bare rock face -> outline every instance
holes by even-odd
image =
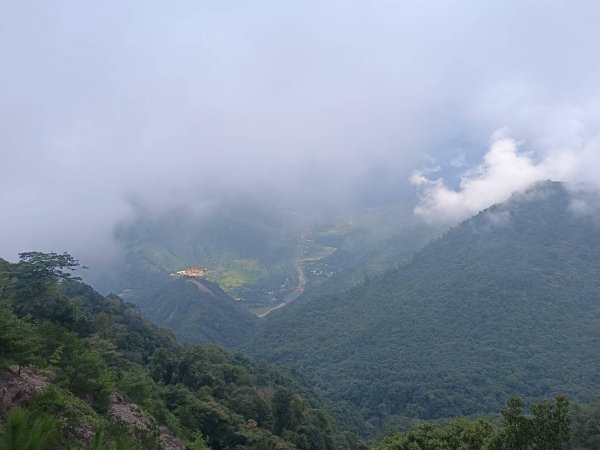
[[[0,374],[0,413],[4,413],[13,408],[21,406],[27,402],[32,396],[48,385],[48,381],[47,377],[41,374],[38,368],[34,366],[24,367],[20,369],[16,366],[12,366],[7,370]]]
[[[185,444],[179,439],[169,434],[167,428],[161,427],[160,431],[159,440],[164,450],[186,450]]]
[[[34,366],[23,367],[11,366],[10,368],[0,373],[0,415],[16,407],[23,406],[37,393],[46,387],[49,383],[48,378],[40,372],[38,368]],[[136,404],[125,400],[119,393],[115,392],[110,397],[110,404],[109,415],[111,419],[123,423],[133,429],[157,433],[159,442],[165,450],[186,450],[184,442],[169,433],[165,427],[158,428],[141,410]],[[77,430],[77,440],[86,447],[93,439],[94,431],[89,424],[81,423]]]
[[[121,395],[115,392],[110,395],[110,406],[109,413],[110,417],[116,421],[120,422],[137,429],[148,431],[151,427],[151,422],[141,411],[138,406],[133,403],[126,402]]]
[[[145,431],[152,431],[155,427],[149,418],[148,419],[135,403],[127,402],[119,393],[115,392],[110,397],[110,405],[109,414],[112,419],[125,424],[134,429]],[[185,450],[186,446],[180,439],[171,435],[165,427],[158,428],[158,439],[164,450]]]

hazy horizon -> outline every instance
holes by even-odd
[[[599,64],[595,57],[600,35],[596,22],[600,5],[593,1],[425,2],[234,2],[104,2],[92,4],[73,1],[45,2],[5,2],[0,20],[0,49],[4,57],[0,94],[0,205],[2,209],[0,257],[14,260],[19,250],[67,250],[84,259],[111,252],[115,226],[132,220],[140,208],[161,212],[178,204],[196,207],[246,195],[271,204],[327,211],[352,205],[369,205],[393,201],[418,202],[415,212],[428,222],[454,223],[538,180],[552,179],[598,185],[600,120]]]

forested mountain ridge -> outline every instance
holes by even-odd
[[[600,229],[594,212],[595,196],[570,191],[560,183],[544,182],[484,211],[454,228],[416,254],[409,263],[346,292],[291,305],[286,312],[275,312],[262,323],[244,348],[258,355],[293,365],[306,374],[333,399],[349,401],[382,426],[391,418],[435,418],[499,410],[510,395],[517,394],[529,399],[547,398],[561,392],[583,399],[593,396],[600,390],[598,345],[600,341]]]
[[[186,342],[219,344],[230,348],[242,343],[248,332],[258,319],[226,294],[216,283],[201,279],[196,280],[188,277],[175,277],[164,274],[156,274],[149,286],[142,286],[137,290],[123,293],[122,298],[139,306],[147,317],[158,325],[171,329],[178,339]]]
[[[600,408],[597,404],[569,407],[564,396],[550,402],[532,404],[528,413],[519,398],[510,399],[500,421],[462,418],[418,425],[420,419],[498,412],[511,395],[548,400],[560,391],[583,399],[597,395],[597,355],[599,313],[595,295],[598,272],[594,197],[569,192],[560,184],[546,183],[490,209],[454,229],[416,255],[411,262],[344,293],[290,305],[289,310],[265,320],[255,336],[270,352],[274,347],[280,360],[294,363],[310,380],[288,371],[212,345],[178,344],[171,333],[146,321],[135,306],[113,295],[103,296],[69,275],[78,264],[67,254],[24,253],[17,265],[0,260],[0,383],[36,379],[39,386],[23,396],[19,393],[0,405],[0,446],[10,441],[8,448],[74,448],[265,449],[366,449],[365,444],[349,428],[361,434],[380,430],[409,429],[380,441],[381,450],[557,448],[594,449],[600,442],[597,426]],[[268,329],[290,315],[295,322],[290,330]],[[216,301],[224,294],[208,282],[202,291]],[[556,257],[549,263],[535,251],[545,249]],[[198,289],[192,282],[170,279],[180,287]],[[318,392],[322,389],[337,403],[325,402]],[[512,252],[527,244],[530,251]],[[370,418],[370,426],[361,422],[361,416]],[[518,278],[525,268],[531,277]]]
[[[391,203],[373,208],[353,210],[339,216],[312,230],[308,236],[314,243],[336,249],[331,255],[307,265],[309,281],[306,293],[311,296],[336,293],[362,283],[366,277],[379,275],[406,262],[411,256],[444,230],[446,226],[426,224],[414,215],[412,205]],[[327,274],[333,274],[331,278],[321,276],[323,272]]]
[[[171,273],[193,265],[208,268],[207,279],[218,283],[231,296],[244,298],[247,305],[262,305],[273,285],[279,286],[286,276],[294,273],[292,261],[295,255],[299,232],[290,225],[285,213],[258,204],[251,199],[225,199],[217,205],[195,206],[178,206],[161,213],[139,210],[133,222],[121,224],[116,233],[116,240],[120,250],[120,257],[113,267],[105,267],[91,280],[102,290],[108,292],[120,292],[125,289],[136,290],[152,282],[155,277]]]
[[[0,382],[3,393],[0,404],[0,448],[20,450],[39,448],[150,449],[166,448],[173,449],[328,449],[361,447],[360,441],[351,433],[336,432],[332,419],[320,407],[321,401],[311,388],[298,377],[285,370],[228,352],[217,346],[178,344],[169,330],[161,329],[142,317],[138,309],[113,295],[105,297],[70,276],[69,270],[79,265],[68,254],[22,253],[20,263],[12,264],[0,259]],[[38,387],[9,389],[3,383],[23,387],[34,378]]]
[[[146,321],[133,305],[124,304],[117,296],[104,297],[75,279],[66,270],[78,265],[69,255],[23,253],[21,263],[13,264],[0,260],[0,442],[0,448],[8,450],[44,450],[58,448],[88,448],[96,450],[137,449],[252,449],[256,450],[333,449],[366,450],[366,446],[354,433],[336,431],[333,422],[323,410],[316,408],[320,401],[299,377],[265,363],[256,363],[240,354],[231,354],[215,346],[183,345],[177,343],[169,332]],[[411,431],[387,437],[376,447],[381,450],[472,449],[496,450],[517,448],[532,449],[592,448],[599,436],[593,425],[600,409],[595,405],[570,408],[565,397],[557,397],[557,401],[531,405],[530,415],[524,415],[523,404],[519,398],[511,399],[502,414],[502,424],[496,425],[484,419],[454,419],[447,426],[425,423]]]
[[[331,213],[317,219],[276,207],[268,208],[251,201],[236,199],[201,209],[191,205],[175,207],[160,213],[141,210],[131,223],[121,225],[115,235],[120,257],[80,275],[107,293],[112,292],[137,305],[151,320],[174,331],[177,337],[188,342],[221,344],[231,348],[242,344],[248,331],[256,321],[255,314],[260,314],[287,301],[297,291],[303,290],[305,296],[338,291],[360,283],[367,274],[379,273],[405,260],[440,231],[433,227],[424,227],[413,215],[409,205],[390,204],[368,209],[355,208],[340,214]],[[196,280],[208,289],[195,289],[191,280],[169,276],[174,272],[191,266],[200,266],[206,269],[205,276]],[[300,277],[306,284],[301,286]]]

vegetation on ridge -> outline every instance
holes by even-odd
[[[544,183],[526,193],[516,195],[504,204],[494,206],[451,230],[416,254],[410,262],[345,292],[295,303],[284,312],[275,311],[260,324],[244,349],[257,355],[298,368],[332,400],[349,402],[370,418],[374,428],[386,427],[399,428],[416,418],[429,419],[498,412],[509,396],[519,394],[526,402],[547,399],[561,392],[583,401],[593,398],[600,390],[598,344],[600,337],[600,229],[594,216],[577,214],[571,207],[573,197],[560,183]]]
[[[595,302],[599,276],[597,226],[592,217],[570,214],[570,197],[561,185],[547,184],[488,210],[451,231],[416,255],[410,263],[338,296],[311,299],[265,321],[255,338],[271,337],[266,348],[283,361],[295,361],[299,369],[312,377],[312,387],[301,376],[213,345],[178,344],[171,333],[146,321],[136,307],[113,295],[102,296],[70,274],[79,264],[67,254],[24,253],[17,265],[0,260],[0,383],[38,379],[38,386],[0,405],[0,448],[33,448],[82,447],[90,448],[335,449],[365,449],[364,442],[346,428],[365,434],[386,430],[388,435],[378,445],[379,450],[478,449],[592,449],[600,446],[600,403],[569,406],[565,397],[531,404],[527,415],[519,398],[511,398],[499,421],[493,415],[510,395],[519,394],[527,401],[545,399],[560,391],[586,399],[598,394],[595,376],[598,361],[593,350],[600,315]],[[281,325],[295,319],[293,339],[283,340]],[[119,408],[135,416],[132,423],[118,417]],[[323,401],[315,389],[323,389],[336,404]],[[207,283],[206,287],[216,299],[219,289]],[[441,419],[423,424],[422,418]],[[183,279],[181,285],[196,288]]]
[[[33,364],[43,370],[50,383],[30,398],[24,414],[20,412],[7,416],[3,434],[18,429],[10,424],[28,422],[32,427],[50,414],[57,419],[48,427],[59,431],[48,435],[49,443],[45,448],[93,445],[85,430],[95,430],[96,441],[101,437],[105,446],[126,444],[125,448],[160,448],[160,436],[167,432],[184,440],[189,448],[224,448],[338,449],[340,439],[357,441],[351,434],[337,435],[332,420],[319,407],[319,401],[301,381],[287,372],[264,363],[257,363],[242,355],[229,353],[219,347],[178,344],[170,332],[159,328],[144,319],[135,307],[112,295],[103,297],[88,286],[70,277],[66,270],[78,264],[67,255],[34,253],[23,254],[21,262],[13,264],[0,260],[0,369],[7,371],[12,364],[16,371]],[[115,390],[128,401],[135,402],[147,418],[148,426],[133,432],[113,419]]]

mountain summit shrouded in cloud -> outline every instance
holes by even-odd
[[[487,408],[516,391],[524,397],[542,398],[562,391],[573,397],[590,395],[585,390],[598,388],[596,343],[600,337],[598,322],[600,311],[597,293],[600,286],[600,231],[597,212],[587,210],[592,203],[598,205],[598,199],[577,193],[563,183],[545,181],[512,196],[505,202],[496,204],[458,225],[417,252],[409,262],[341,293],[305,300],[292,305],[284,313],[271,315],[244,345],[246,350],[275,361],[296,364],[331,397],[351,402],[374,417],[405,416],[437,418],[468,414]]]
[[[600,186],[595,170],[600,167],[600,158],[597,154],[598,148],[598,138],[568,147],[548,147],[545,152],[524,151],[519,148],[524,145],[506,136],[506,130],[499,130],[494,136],[489,149],[479,164],[469,168],[460,175],[458,188],[454,189],[445,183],[443,177],[435,178],[425,172],[417,171],[411,176],[411,183],[419,189],[419,200],[414,213],[431,222],[455,223],[465,219],[493,204],[504,201],[514,192],[523,190],[535,182],[546,179],[564,180],[585,185],[595,189]]]
[[[561,155],[553,155],[541,161],[535,161],[532,155],[519,151],[517,143],[510,138],[498,138],[492,143],[481,164],[464,172],[460,178],[459,188],[455,190],[447,186],[442,178],[432,179],[417,171],[411,178],[411,182],[420,189],[420,198],[414,212],[428,221],[436,221],[454,223],[467,218],[493,204],[504,201],[513,193],[524,189],[533,183],[543,179],[571,179],[577,161],[577,156],[568,152]]]
[[[597,2],[406,2],[218,2],[103,2],[92,4],[73,1],[50,3],[23,1],[4,4],[0,18],[0,52],[3,56],[0,78],[0,226],[0,256],[12,259],[20,249],[68,249],[80,257],[107,254],[116,224],[134,217],[137,205],[159,210],[178,204],[212,202],[241,193],[301,208],[324,208],[353,202],[356,197],[377,199],[384,193],[411,196],[410,174],[428,164],[452,168],[477,167],[464,175],[458,192],[440,182],[417,178],[426,191],[419,210],[426,216],[441,215],[458,218],[506,195],[510,186],[519,187],[550,167],[559,174],[588,178],[598,171],[597,144],[600,126],[598,43],[600,39],[597,23],[600,7]],[[484,158],[490,134],[506,126],[519,146],[507,140],[497,141]],[[562,166],[568,159],[554,161],[558,155],[577,154],[577,170]],[[471,191],[484,185],[482,198],[473,200]]]

